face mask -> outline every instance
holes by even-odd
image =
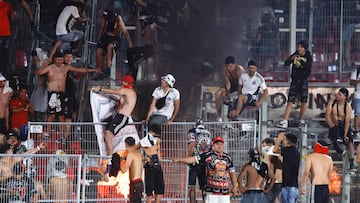
[[[266,147],[262,147],[262,156],[265,157],[266,156],[269,151],[270,153],[270,151],[272,148],[272,146],[264,146]]]

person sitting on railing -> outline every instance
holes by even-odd
[[[257,71],[257,64],[255,61],[251,60],[248,63],[248,72],[241,75],[239,81],[239,94],[237,102],[236,107],[235,109],[230,110],[229,115],[230,118],[234,119],[240,115],[242,111],[245,106],[251,106],[260,107],[263,102],[266,98],[268,94],[268,91],[267,86],[263,77]],[[263,91],[262,95],[259,97],[260,90]]]
[[[235,58],[232,56],[227,56],[225,59],[225,65],[222,71],[225,82],[225,83],[224,87],[220,87],[215,93],[215,102],[218,119],[220,121],[222,121],[221,114],[221,108],[224,102],[224,96],[225,98],[225,103],[230,103],[234,99],[232,98],[231,97],[232,93],[236,93],[238,95],[239,80],[240,76],[244,71],[243,67],[235,63]]]
[[[113,51],[120,47],[120,33],[123,32],[126,39],[130,48],[133,46],[132,41],[125,25],[122,19],[122,17],[115,12],[107,9],[102,12],[102,16],[103,16],[98,36],[97,48],[96,57],[96,76],[92,79],[97,80],[102,79],[110,75],[110,69],[112,65]],[[104,64],[104,56],[106,55],[106,66],[107,67],[103,68]]]
[[[337,153],[344,155],[345,151],[339,147],[338,142],[342,142],[346,145],[348,149],[349,157],[350,168],[353,168],[354,156],[354,152],[353,135],[352,130],[350,126],[352,110],[351,105],[347,101],[349,95],[349,91],[345,88],[341,88],[336,95],[335,100],[329,100],[326,110],[326,121],[329,127],[329,136],[335,149]]]
[[[161,77],[161,86],[155,89],[152,94],[152,101],[148,112],[145,121],[148,122],[148,125],[157,124],[159,125],[164,124],[171,124],[175,118],[179,110],[180,104],[180,94],[178,90],[174,87],[175,79],[173,75],[169,74]]]

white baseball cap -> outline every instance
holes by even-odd
[[[0,72],[0,81],[5,81],[6,79]]]
[[[176,81],[173,75],[169,74],[166,75],[161,77],[161,79],[167,82],[170,87],[173,87]]]

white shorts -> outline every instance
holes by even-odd
[[[205,196],[205,203],[230,203],[230,196],[228,195],[215,195],[210,193],[206,193]]]

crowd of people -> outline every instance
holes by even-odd
[[[83,4],[77,1],[67,1],[57,20],[56,33],[57,41],[49,55],[40,49],[33,50],[37,81],[31,98],[28,97],[28,89],[23,83],[14,89],[6,78],[7,60],[0,60],[0,129],[1,137],[0,154],[25,153],[35,153],[46,147],[46,143],[41,143],[36,147],[26,145],[23,150],[20,143],[29,141],[22,130],[29,120],[71,122],[77,110],[77,105],[73,82],[74,74],[94,73],[93,80],[101,80],[109,76],[113,61],[114,53],[120,44],[119,35],[123,32],[129,47],[133,49],[133,43],[121,16],[114,11],[106,9],[102,13],[102,22],[97,44],[96,59],[96,69],[72,66],[73,56],[79,53],[84,32],[73,29],[74,22],[91,22],[88,17],[82,16]],[[196,178],[202,193],[202,197],[206,203],[219,202],[223,203],[230,202],[230,194],[242,197],[241,202],[274,202],[279,201],[293,203],[297,201],[299,190],[299,175],[300,153],[296,146],[298,136],[288,133],[280,133],[275,141],[269,138],[264,139],[261,152],[257,149],[249,149],[249,162],[243,166],[237,177],[232,157],[224,151],[225,139],[221,136],[212,136],[200,119],[194,128],[188,131],[188,157],[173,157],[173,161],[189,164],[189,196],[191,202],[196,202]],[[126,158],[113,151],[112,139],[127,125],[137,102],[137,96],[134,88],[137,72],[135,65],[136,52],[132,53],[130,49],[129,72],[121,80],[121,88],[114,89],[106,87],[96,86],[91,89],[94,93],[117,95],[119,103],[116,107],[112,116],[104,120],[104,140],[108,155],[113,157],[106,162],[105,176],[116,176],[119,171],[130,171],[130,202],[141,202],[142,193],[145,188],[146,202],[151,202],[154,194],[156,203],[160,201],[165,192],[160,145],[161,125],[171,125],[180,110],[180,92],[174,86],[177,79],[170,73],[161,77],[160,85],[153,91],[151,104],[144,120],[148,127],[148,134],[137,143],[130,137],[123,139],[128,153]],[[235,121],[246,106],[260,107],[268,95],[267,85],[263,77],[258,71],[258,64],[254,59],[247,62],[247,70],[235,62],[234,56],[227,56],[222,70],[225,83],[216,93],[216,108],[219,122],[222,117],[221,108],[223,104],[230,105],[229,112],[225,116]],[[350,169],[354,167],[354,158],[355,154],[354,137],[360,130],[360,117],[359,87],[355,91],[355,131],[351,129],[352,106],[346,102],[350,95],[346,88],[341,88],[333,101],[328,102],[325,118],[329,127],[329,137],[337,153],[342,154],[349,150]],[[292,65],[291,82],[284,118],[278,126],[284,129],[288,128],[288,122],[293,102],[300,100],[301,104],[299,128],[306,126],[305,116],[308,97],[308,78],[311,73],[312,58],[306,41],[300,41],[296,50],[285,62],[285,66]],[[5,201],[37,202],[39,189],[32,179],[24,175],[25,169],[19,157],[1,157],[0,161],[8,167],[0,167],[1,180],[0,197]],[[329,202],[328,187],[333,166],[332,160],[328,153],[328,143],[319,139],[314,145],[314,152],[307,157],[305,170],[300,183],[300,192],[306,193],[306,180],[311,174],[311,183],[314,187],[314,194],[313,198],[315,202]],[[7,57],[10,29],[10,21],[5,20],[14,15],[8,2],[0,0],[0,14],[4,23],[0,30],[1,57]],[[47,181],[53,186],[62,181],[67,185],[69,180],[62,179],[67,163],[59,160],[53,166],[61,180],[53,179]],[[360,82],[358,70],[352,73],[350,84],[357,87]],[[70,129],[65,128],[62,133],[64,140],[69,139]],[[13,194],[15,184],[17,192],[20,187],[25,188],[25,195],[17,193]],[[153,53],[155,44],[154,35],[148,44]],[[47,189],[55,196],[58,192],[54,186]],[[153,31],[151,22],[144,30],[149,30],[149,36]],[[50,129],[45,129],[42,139],[48,137]],[[271,25],[266,24],[260,30],[271,29]],[[360,162],[360,145],[358,145],[358,157],[356,162]],[[145,186],[142,179],[144,161]],[[341,142],[346,146],[346,150],[339,146]],[[145,152],[140,153],[140,147]],[[125,164],[119,163],[125,159]]]

